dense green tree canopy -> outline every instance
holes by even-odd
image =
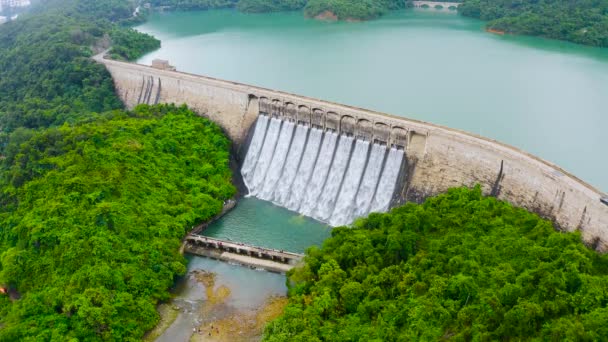
[[[95,63],[89,58],[93,53],[92,48],[102,42],[113,43],[113,57],[132,59],[159,46],[159,42],[155,39],[110,21],[125,16],[130,19],[131,13],[129,2],[112,0],[96,1],[84,0],[62,2],[53,1],[35,7],[32,14],[24,16],[18,20],[0,26],[0,132],[10,132],[19,127],[37,128],[75,121],[93,114],[123,107],[114,93],[112,79],[103,66]],[[128,5],[128,10],[117,10]]]
[[[472,189],[454,189],[420,205],[410,204],[394,209],[388,214],[374,214],[355,223],[353,228],[336,228],[321,249],[314,247],[308,250],[304,266],[289,272],[289,303],[283,316],[267,326],[265,341],[407,341],[468,340],[489,341],[504,340],[599,341],[608,339],[608,256],[596,253],[582,244],[579,234],[556,232],[550,222],[528,212],[492,198],[482,198],[480,188]]]
[[[9,143],[1,180],[2,192],[0,210],[0,282],[22,293],[22,298],[10,305],[2,296],[0,341],[88,340],[136,340],[159,321],[154,304],[169,297],[168,290],[176,276],[185,273],[185,259],[178,253],[180,240],[191,226],[220,212],[224,201],[234,194],[228,162],[229,143],[218,126],[182,107],[164,106],[141,106],[133,112],[113,111],[92,122],[13,135],[20,138]]]
[[[330,1],[320,0],[309,0],[305,8],[305,14],[310,17],[314,17],[321,13],[328,11],[336,15],[338,19],[345,20],[353,19],[360,20],[372,19],[380,16],[390,10],[404,8],[406,3],[405,1],[386,0],[334,0]]]
[[[255,13],[271,12],[286,11],[301,10],[306,4],[308,0],[240,0],[238,3],[238,9],[244,12]]]
[[[510,33],[530,35],[570,41],[577,43],[596,46],[608,47],[608,0],[550,0],[528,1],[496,0],[466,0],[459,10],[463,15],[478,18],[489,21],[488,27]]]
[[[114,92],[112,79],[104,67],[93,62],[90,55],[111,45],[113,58],[133,59],[159,46],[158,40],[123,26],[139,19],[132,17],[135,2],[120,0],[52,0],[40,3],[17,20],[0,26],[0,215],[0,284],[21,295],[21,299],[11,302],[7,296],[0,295],[0,341],[136,340],[157,323],[156,303],[167,298],[175,277],[185,272],[185,261],[178,251],[181,237],[193,224],[210,218],[221,210],[223,201],[234,194],[228,166],[229,142],[217,126],[185,109],[170,106],[140,107],[132,112],[121,111],[122,104]]]

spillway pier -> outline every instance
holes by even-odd
[[[284,273],[296,266],[302,259],[305,255],[286,251],[254,246],[236,242],[224,240],[198,235],[190,235],[186,238],[184,251],[187,253],[240,264],[256,268],[262,268],[271,272]]]

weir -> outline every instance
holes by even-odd
[[[333,129],[324,129],[301,122],[296,124],[292,118],[279,119],[262,112],[256,122],[251,142],[242,167],[243,179],[251,195],[274,203],[331,225],[338,226],[350,224],[357,218],[365,216],[371,212],[384,212],[388,210],[401,172],[404,155],[403,147],[396,145],[391,147],[382,142],[370,141],[370,137],[361,136],[357,138],[348,133],[337,134]]]
[[[260,247],[198,235],[187,235],[185,242],[184,250],[191,254],[208,257],[224,261],[233,262],[247,266],[258,268],[262,268],[274,272],[285,273],[299,263],[304,256],[301,254]]]

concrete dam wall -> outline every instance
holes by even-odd
[[[374,203],[376,195],[390,197],[389,208],[406,201],[421,202],[426,198],[442,193],[451,187],[481,185],[484,193],[537,213],[553,221],[558,229],[570,231],[580,230],[584,241],[597,251],[608,252],[608,206],[600,202],[602,195],[599,191],[554,165],[510,146],[460,131],[427,123],[263,88],[196,75],[103,59],[99,59],[112,74],[117,92],[129,109],[140,103],[154,104],[163,103],[186,104],[198,113],[218,123],[233,141],[243,167],[243,176],[253,194],[288,207],[296,185],[301,185],[305,196],[312,191],[326,193],[326,207],[303,208],[304,198],[297,210],[333,223],[347,221],[372,208],[362,201],[361,188],[366,181],[369,188],[375,183],[375,193],[367,197]],[[297,183],[301,173],[316,172],[317,160],[312,171],[294,167],[295,159],[306,159],[306,150],[318,148],[315,159],[321,154],[325,144],[328,151],[333,147],[332,157],[328,167],[322,166],[318,175],[328,174],[322,179],[318,177]],[[388,161],[397,168],[394,183],[389,178],[385,182],[387,186],[379,189]],[[346,201],[350,205],[346,219],[335,216],[340,211],[335,206]],[[383,165],[380,171],[369,170],[374,177],[365,177],[369,169],[376,163]],[[292,182],[288,190],[278,190],[279,186]],[[257,167],[265,168],[256,181]],[[263,131],[264,139],[257,137],[256,131]],[[269,195],[273,183],[276,189]],[[312,181],[325,183],[315,186]]]

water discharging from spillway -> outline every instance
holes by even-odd
[[[341,134],[283,120],[259,115],[241,171],[245,183],[251,195],[335,226],[351,224],[356,218],[365,216],[371,212],[384,212],[389,209],[401,170],[404,157],[403,150]]]

